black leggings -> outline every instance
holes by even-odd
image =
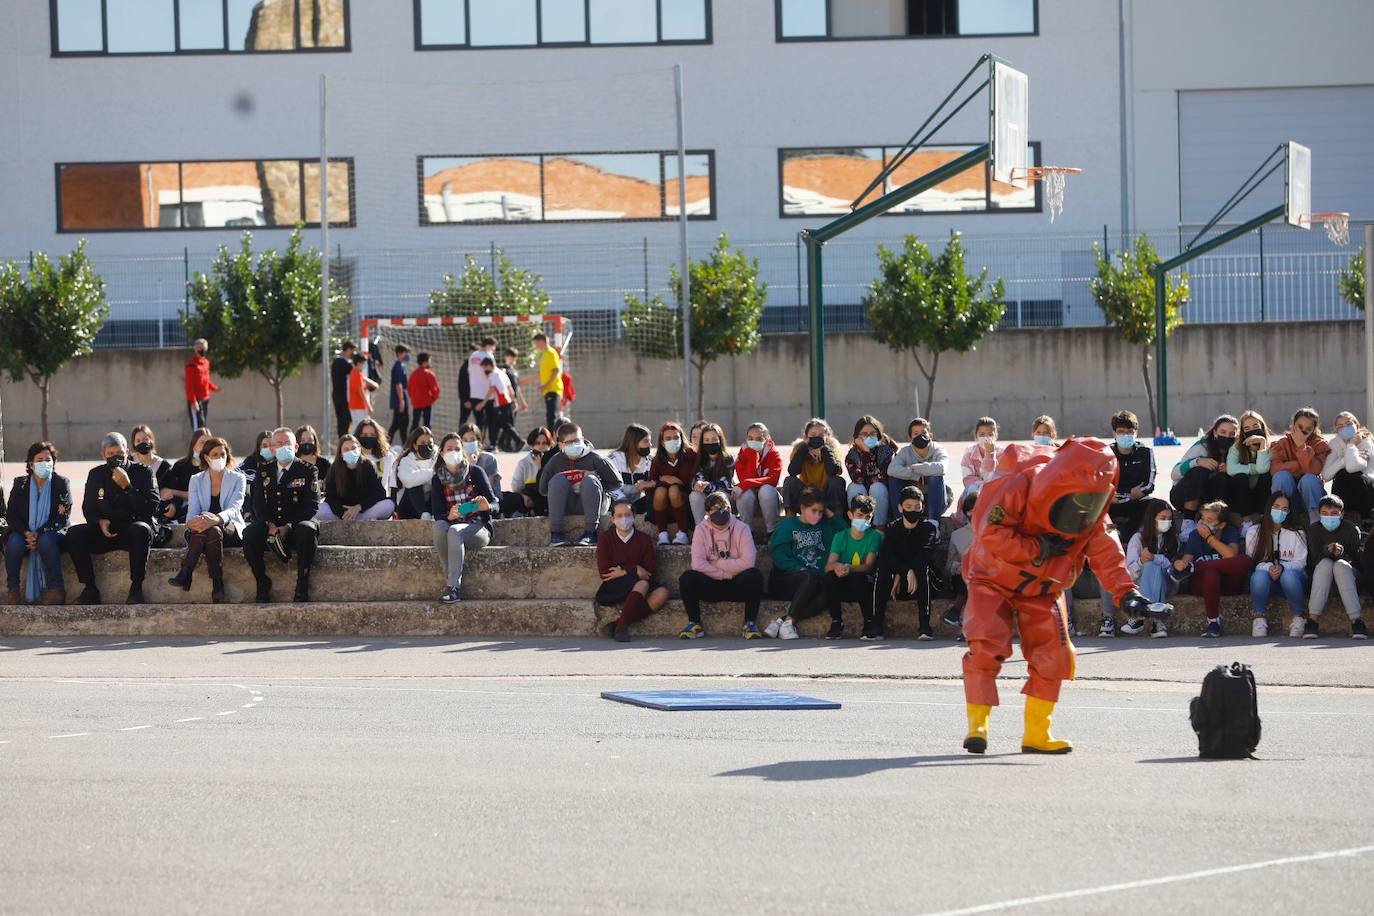
[[[699,624],[701,620],[701,602],[743,602],[745,606],[745,622],[756,621],[764,591],[764,581],[762,573],[756,568],[749,568],[730,579],[718,580],[698,571],[689,569],[680,576],[679,583],[680,594],[690,621]]]
[[[894,580],[898,582],[897,600],[907,600],[916,599],[918,606],[919,622],[921,626],[929,626],[931,614],[931,602],[928,569],[916,569],[917,589],[914,594],[909,591],[905,573],[879,567],[874,585],[873,620],[880,627],[884,625],[886,609],[891,597]]]
[[[789,601],[788,614],[795,621],[803,620],[827,610],[826,599],[823,574],[807,570],[785,571],[775,567],[770,574],[768,590],[771,596],[777,599]]]
[[[842,601],[856,602],[860,605],[864,621],[869,622],[874,619],[874,604],[873,581],[869,575],[852,571],[843,577],[829,571],[824,577],[824,591],[827,605],[832,621],[842,621]]]

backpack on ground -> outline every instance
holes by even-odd
[[[1200,695],[1192,699],[1190,709],[1191,724],[1198,736],[1199,756],[1203,758],[1238,759],[1250,757],[1258,745],[1261,734],[1261,721],[1258,714],[1256,684],[1252,671],[1248,666],[1235,662],[1228,666],[1218,666],[1205,676]]]

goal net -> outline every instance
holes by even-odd
[[[389,365],[397,345],[407,345],[414,360],[421,352],[429,355],[430,368],[437,377],[441,394],[433,409],[430,426],[436,437],[458,430],[462,413],[459,395],[460,373],[466,371],[468,360],[484,338],[491,337],[497,341],[495,356],[498,368],[504,363],[502,357],[507,348],[517,351],[517,371],[521,393],[529,407],[529,412],[516,414],[516,428],[523,434],[545,423],[545,412],[538,371],[538,355],[534,347],[534,336],[542,330],[552,347],[560,353],[564,373],[569,375],[574,371],[569,357],[573,323],[568,318],[557,315],[512,316],[394,317],[363,320],[361,328],[362,338],[380,350],[384,363]]]

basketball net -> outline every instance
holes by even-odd
[[[1327,213],[1313,214],[1313,220],[1320,220],[1328,240],[1335,244],[1343,246],[1348,245],[1350,241],[1349,228],[1349,213]]]
[[[1062,213],[1067,182],[1066,173],[1057,171],[1049,171],[1045,176],[1046,197],[1052,225],[1058,214]]]

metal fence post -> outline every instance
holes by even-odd
[[[1264,227],[1262,226],[1257,230],[1258,238],[1258,263],[1259,303],[1259,319],[1262,323],[1266,318],[1265,266],[1264,243]]]

